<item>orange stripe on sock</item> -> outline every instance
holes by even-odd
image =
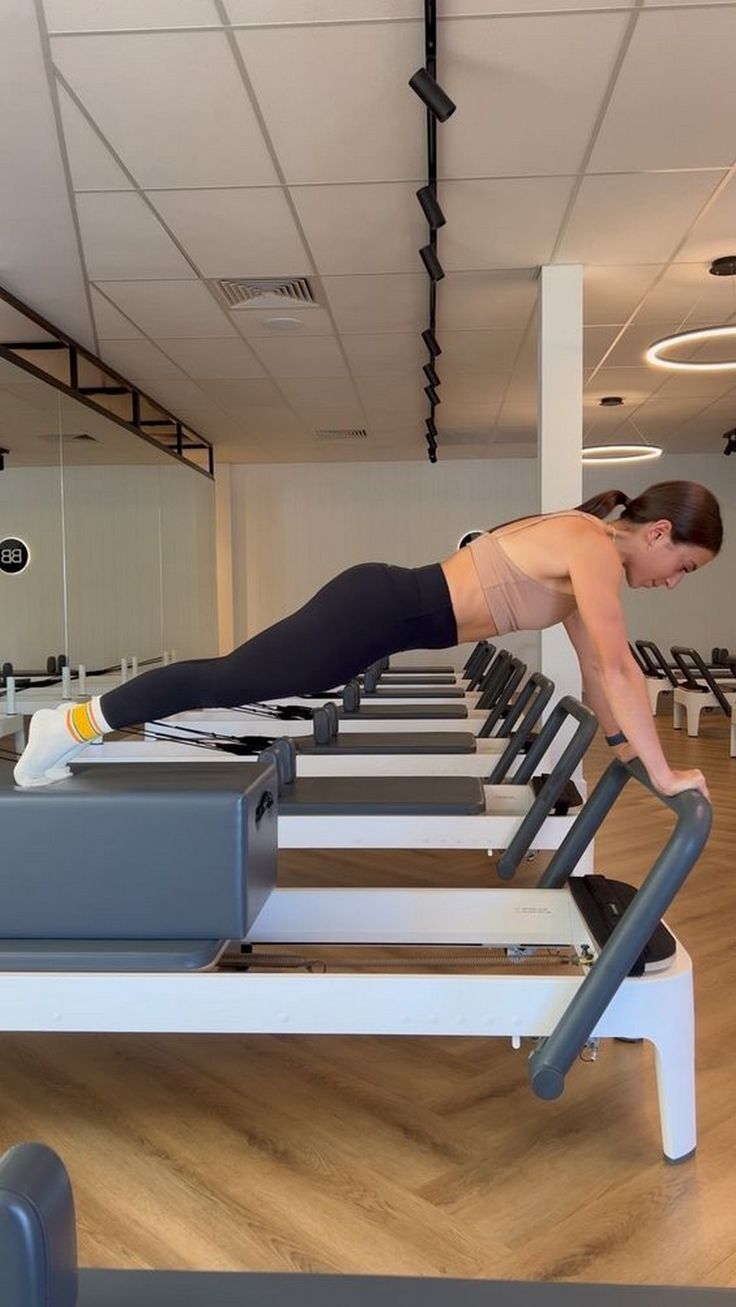
[[[77,705],[70,709],[67,718],[67,725],[70,732],[80,743],[86,743],[95,739],[100,733],[99,729],[90,710],[90,705],[86,703]]]

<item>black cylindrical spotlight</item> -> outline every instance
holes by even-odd
[[[450,98],[426,69],[422,67],[415,72],[408,82],[410,86],[433,114],[441,122],[446,121],[455,110],[456,106]]]
[[[433,418],[428,418],[424,420],[427,428],[428,439],[436,440],[437,434],[437,428]]]
[[[439,343],[438,343],[432,330],[428,328],[420,334],[430,354],[433,358],[439,356],[442,352]]]
[[[426,185],[417,191],[416,195],[418,199],[431,230],[435,230],[443,226],[446,221],[445,217],[436,197],[433,185]]]
[[[430,385],[424,387],[424,390],[427,395],[431,405],[435,407],[441,402],[440,398],[434,388]]]
[[[441,384],[440,378],[432,364],[428,362],[428,364],[423,365],[423,371],[429,383],[435,387]]]
[[[445,273],[434,249],[431,245],[426,245],[420,249],[419,253],[430,278],[434,283],[444,278]]]

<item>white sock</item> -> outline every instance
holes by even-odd
[[[17,785],[25,788],[50,784],[65,778],[71,774],[67,763],[93,740],[111,729],[99,707],[100,699],[96,696],[89,703],[74,705],[63,704],[53,709],[41,709],[32,716],[27,746],[14,770],[14,778]]]

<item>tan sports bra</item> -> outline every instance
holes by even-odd
[[[537,516],[482,534],[468,544],[495,632],[500,635],[519,630],[541,630],[561,622],[577,608],[575,597],[528,575],[511,560],[502,545],[502,539],[540,521]],[[615,533],[612,525],[579,510],[568,510],[544,515],[548,518],[578,516],[597,524],[612,538]]]

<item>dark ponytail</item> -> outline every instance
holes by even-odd
[[[663,519],[672,522],[672,542],[701,546],[714,554],[718,553],[722,545],[723,527],[719,505],[714,495],[699,483],[688,481],[669,481],[651,486],[634,499],[630,499],[619,490],[609,490],[591,498],[580,506],[580,510],[603,519],[622,503],[624,507],[619,520],[639,525]]]
[[[591,497],[578,507],[578,510],[599,518],[606,518],[619,504],[628,507],[630,502],[629,497],[623,492],[619,490],[608,490]]]

